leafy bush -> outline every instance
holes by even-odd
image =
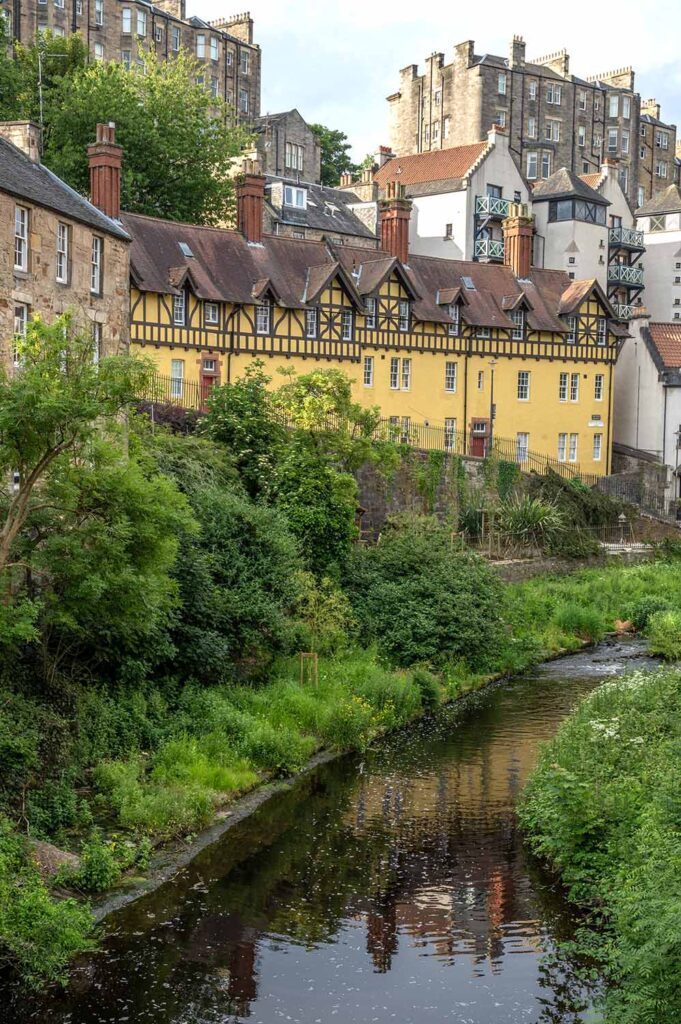
[[[450,531],[429,517],[403,517],[384,533],[377,547],[355,549],[346,578],[346,587],[366,639],[376,639],[382,652],[396,665],[405,666],[419,662],[438,666],[463,658],[472,667],[488,665],[503,637],[499,613],[502,586],[486,562],[477,557],[452,550]]]
[[[522,544],[543,546],[566,530],[567,524],[565,516],[555,503],[525,495],[515,495],[502,502],[497,508],[495,515],[495,525],[504,537]]]
[[[427,710],[432,710],[438,706],[442,699],[443,691],[442,687],[437,677],[422,667],[418,667],[413,670],[412,675],[413,680],[418,688],[423,708]]]
[[[649,642],[650,653],[661,655],[668,660],[678,660],[681,656],[681,612],[670,610],[654,612],[649,618],[646,630]]]
[[[671,606],[669,600],[661,595],[653,594],[648,594],[637,601],[630,609],[627,614],[627,618],[629,618],[637,630],[645,630],[651,617],[657,612],[670,610]]]
[[[633,1024],[681,1020],[681,989],[678,983],[678,965],[681,954],[681,840],[678,791],[681,707],[681,673],[664,669],[654,673],[638,673],[605,684],[587,698],[544,749],[518,810],[533,850],[560,871],[572,901],[595,908],[595,931],[583,937],[587,954],[598,953],[608,984],[605,996],[605,1018],[608,1024]]]
[[[93,942],[91,938],[92,916],[88,907],[71,900],[53,900],[29,855],[25,840],[13,833],[7,819],[0,817],[0,952],[2,959],[14,968],[20,980],[29,988],[37,988],[46,982],[63,980],[69,961],[78,953],[92,948]]]
[[[573,603],[567,603],[558,608],[554,617],[555,624],[565,633],[592,642],[596,642],[602,638],[605,631],[600,613],[594,608]]]

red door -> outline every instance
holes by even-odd
[[[471,426],[470,447],[470,452],[471,456],[484,457],[486,453],[488,438],[488,425],[487,421],[473,421]]]

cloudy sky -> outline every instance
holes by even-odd
[[[357,159],[388,141],[386,96],[397,89],[399,68],[411,63],[422,64],[425,57],[435,51],[443,52],[448,63],[455,43],[475,39],[477,53],[507,54],[514,33],[526,38],[528,59],[566,47],[571,58],[570,72],[583,77],[632,64],[636,71],[636,88],[643,98],[655,97],[662,105],[662,118],[681,125],[681,0],[617,0],[613,3],[577,0],[552,7],[566,12],[559,28],[551,18],[536,15],[542,6],[534,0],[488,0],[457,5],[441,0],[398,0],[331,4],[312,0],[236,0],[242,7],[229,8],[223,0],[188,0],[188,12],[209,19],[231,14],[249,5],[255,24],[255,40],[263,49],[262,112],[273,112],[297,107],[306,120],[342,129],[348,135]]]

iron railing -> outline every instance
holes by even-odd
[[[643,269],[638,266],[632,266],[624,264],[611,264],[608,268],[608,281],[611,283],[638,286],[643,284]]]
[[[620,227],[613,227],[609,229],[609,241],[610,245],[620,245],[629,248],[644,249],[644,232],[631,228],[619,226]]]
[[[509,214],[510,200],[491,196],[476,196],[475,205],[475,210],[476,214],[482,214],[491,217],[507,217]]]
[[[613,308],[619,320],[630,320],[633,316],[636,307],[631,304],[614,303]]]
[[[155,374],[143,394],[139,396],[141,401],[167,405],[173,405],[183,409],[197,411],[204,409],[207,395],[199,383],[169,376]]]
[[[491,239],[478,239],[475,243],[475,256],[479,258],[498,259],[503,260],[504,256],[504,244],[503,240]]]

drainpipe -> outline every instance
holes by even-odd
[[[468,350],[464,354],[464,392],[463,415],[463,440],[464,456],[467,452],[467,403],[468,381]]]

